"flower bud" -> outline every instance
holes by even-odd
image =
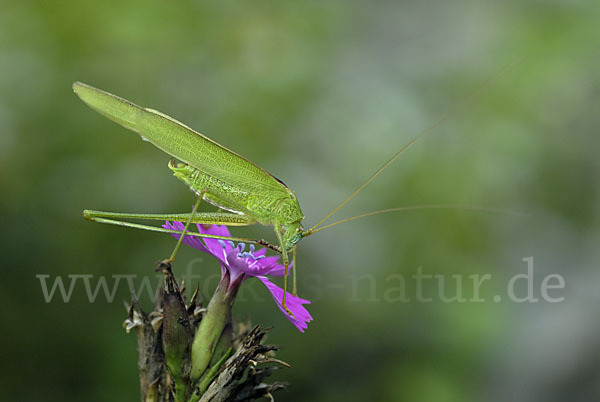
[[[189,353],[193,337],[193,330],[190,323],[188,313],[179,288],[170,268],[170,264],[161,261],[159,269],[165,276],[165,286],[163,291],[162,304],[163,315],[162,330],[162,342],[167,365],[174,378],[176,387],[176,392],[187,392],[185,384],[187,385],[191,369],[190,354]]]

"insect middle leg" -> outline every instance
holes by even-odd
[[[198,195],[198,198],[193,208],[189,218],[186,223],[182,232],[172,253],[170,257],[166,262],[170,264],[174,261],[175,257],[177,254],[188,228],[196,213],[196,211],[203,198],[204,191]]]

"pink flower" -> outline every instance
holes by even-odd
[[[266,256],[266,248],[255,250],[254,244],[250,245],[249,250],[245,252],[245,243],[236,244],[230,241],[207,238],[201,238],[194,236],[184,236],[183,243],[213,256],[218,259],[222,270],[222,277],[229,274],[229,287],[237,286],[250,277],[256,277],[267,287],[278,307],[284,315],[301,333],[305,330],[312,317],[303,305],[311,302],[288,293],[286,299],[286,305],[295,317],[293,317],[286,313],[282,305],[283,290],[268,279],[267,275],[280,277],[284,275],[284,266],[279,263],[279,256]],[[205,226],[197,223],[199,233],[229,237],[230,234],[226,226],[217,225]],[[184,227],[183,223],[175,221],[171,223],[167,221],[163,227],[172,230],[183,231]],[[181,238],[179,234],[172,234],[177,239]]]

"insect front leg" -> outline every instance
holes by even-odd
[[[297,296],[296,274],[296,246],[294,246],[293,251],[292,262],[293,282],[293,288],[292,295]]]
[[[284,265],[284,290],[282,300],[282,306],[287,313],[295,320],[296,319],[294,315],[288,308],[286,305],[287,285],[287,280],[289,265],[289,259],[287,254],[287,250],[283,241],[283,237],[280,228],[279,223],[274,225],[276,235],[279,242],[283,261]]]

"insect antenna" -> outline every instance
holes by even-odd
[[[327,215],[311,228],[305,232],[305,236],[309,236],[326,221],[359,193],[372,181],[399,157],[402,153],[408,149],[424,136],[432,131],[451,117],[462,107],[472,101],[484,92],[484,91],[490,84],[507,70],[519,62],[514,62],[506,65],[493,75],[475,88],[452,107],[432,124],[415,136],[389,159],[384,163],[353,192]]]
[[[427,205],[417,205],[385,209],[372,211],[347,218],[320,227],[315,229],[311,229],[308,233],[304,235],[306,237],[322,230],[327,229],[340,224],[371,216],[394,212],[413,210],[430,209],[445,209],[464,210],[509,215],[521,217],[524,217],[528,215],[515,211],[491,207],[487,207],[470,205],[435,204],[429,204]]]

